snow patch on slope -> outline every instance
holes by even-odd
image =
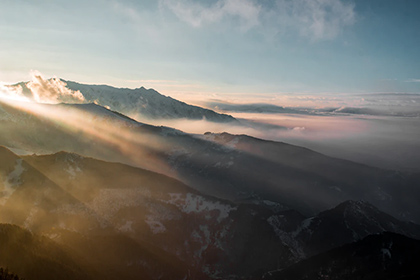
[[[69,174],[69,179],[72,180],[76,179],[77,175],[82,172],[82,162],[83,158],[80,156],[76,154],[71,153],[67,153],[65,154],[64,155],[64,161],[67,165],[64,167],[64,171]]]
[[[119,229],[119,231],[124,232],[133,232],[134,230],[132,228],[133,221],[126,221],[126,223],[117,229]]]
[[[219,213],[217,219],[218,222],[220,222],[228,217],[230,212],[237,208],[227,204],[223,204],[218,201],[215,202],[207,199],[202,196],[189,193],[185,195],[181,193],[169,193],[170,199],[164,202],[177,206],[183,213],[198,213],[214,211],[218,211]]]
[[[65,170],[70,176],[68,177],[72,180],[74,180],[76,178],[76,174],[82,172],[82,171],[79,166],[74,167],[69,165],[67,169]]]
[[[302,222],[300,226],[293,232],[292,231],[292,236],[295,237],[301,233],[303,231],[308,230],[311,235],[312,233],[312,232],[309,228],[311,224],[315,218],[316,217],[310,217],[312,218],[308,218],[303,221]]]
[[[37,207],[33,207],[30,211],[29,215],[28,215],[23,224],[23,227],[29,230],[30,230],[33,225],[35,221],[34,222],[34,217],[35,217],[39,210]]]
[[[191,240],[201,245],[199,249],[194,252],[194,255],[199,259],[203,258],[202,257],[203,252],[208,248],[211,243],[211,234],[209,229],[207,225],[200,225],[198,230],[194,230],[191,235]]]
[[[109,222],[93,210],[82,203],[77,202],[75,203],[70,203],[61,205],[60,207],[51,211],[51,213],[57,213],[61,218],[60,222],[59,227],[60,228],[76,232],[79,232],[80,227],[76,228],[77,224],[71,222],[73,217],[82,218],[86,221],[95,222],[95,226],[97,225],[103,228],[110,226]],[[70,218],[68,221],[65,217]]]
[[[295,257],[297,261],[303,259],[307,256],[304,252],[302,244],[294,237],[296,237],[295,232],[289,233],[291,232],[286,232],[282,230],[281,221],[282,216],[277,215],[273,215],[267,219],[267,221],[273,229],[275,233],[279,238],[282,242],[288,246]],[[310,222],[306,222],[305,224],[309,225]],[[308,220],[310,219],[306,219],[304,222]]]
[[[391,259],[392,257],[390,250],[386,248],[382,248],[381,251],[382,254],[384,259],[387,258]]]
[[[155,234],[161,233],[166,231],[166,227],[159,221],[154,218],[155,217],[151,215],[147,215],[149,216],[146,216],[146,220],[145,221],[148,225],[151,231]]]
[[[147,198],[150,197],[150,193],[148,190],[136,189],[101,189],[98,194],[94,199],[89,205],[93,210],[104,218],[108,220],[115,216],[121,209],[128,207],[133,207],[141,205],[145,203]]]

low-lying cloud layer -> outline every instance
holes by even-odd
[[[420,143],[417,139],[420,139],[420,118],[350,115],[313,115],[291,114],[232,113],[239,120],[238,124],[225,124],[209,122],[205,120],[157,120],[139,119],[141,121],[159,126],[163,125],[173,127],[189,133],[202,134],[208,131],[218,133],[227,132],[233,134],[244,134],[264,139],[289,143],[309,148],[333,157],[342,158],[369,165],[388,169],[420,171]]]
[[[380,103],[366,105],[359,107],[352,105],[325,107],[320,108],[306,107],[285,107],[272,104],[260,103],[238,104],[214,101],[206,103],[206,106],[217,111],[227,113],[250,113],[273,114],[290,114],[313,115],[356,115],[385,116],[412,117],[420,117],[420,110],[418,110],[417,101],[420,101],[420,95],[411,94],[407,96],[399,96],[398,98],[399,102],[392,104],[378,104]],[[403,100],[403,98],[408,98],[409,100]],[[385,102],[389,103],[389,99]]]

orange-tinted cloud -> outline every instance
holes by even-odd
[[[35,72],[32,75],[32,79],[27,85],[28,89],[30,89],[36,102],[43,103],[82,103],[86,100],[83,95],[80,91],[72,91],[66,87],[66,83],[61,80],[57,78],[46,79],[42,77],[41,73]]]

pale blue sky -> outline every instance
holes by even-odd
[[[42,0],[0,0],[0,81],[11,82],[29,79],[30,70],[38,70],[46,76],[55,76],[88,83],[101,83],[134,88],[141,86],[152,87],[167,94],[172,92],[209,93],[305,93],[420,92],[420,1],[414,0],[256,0],[150,0],[140,1],[82,0],[64,1]]]

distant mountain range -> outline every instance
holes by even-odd
[[[389,108],[385,106],[381,107],[370,106],[358,107],[347,106],[318,108],[304,107],[285,107],[271,104],[261,103],[239,104],[230,103],[213,101],[214,102],[207,102],[206,106],[215,110],[228,113],[229,112],[251,113],[270,114],[289,114],[312,115],[358,115],[381,116],[404,117],[411,117],[416,118],[420,117],[419,111],[415,108],[399,108],[397,107]]]
[[[122,88],[117,88],[106,85],[88,85],[60,79],[62,85],[73,91],[80,91],[82,97],[83,103],[94,103],[131,117],[139,117],[155,119],[186,119],[199,120],[203,119],[214,122],[236,122],[235,118],[229,115],[217,113],[211,110],[196,106],[191,105],[161,94],[155,90],[142,87],[134,89]],[[32,99],[34,95],[28,83],[20,83],[13,86],[21,86],[23,90],[24,95]]]

